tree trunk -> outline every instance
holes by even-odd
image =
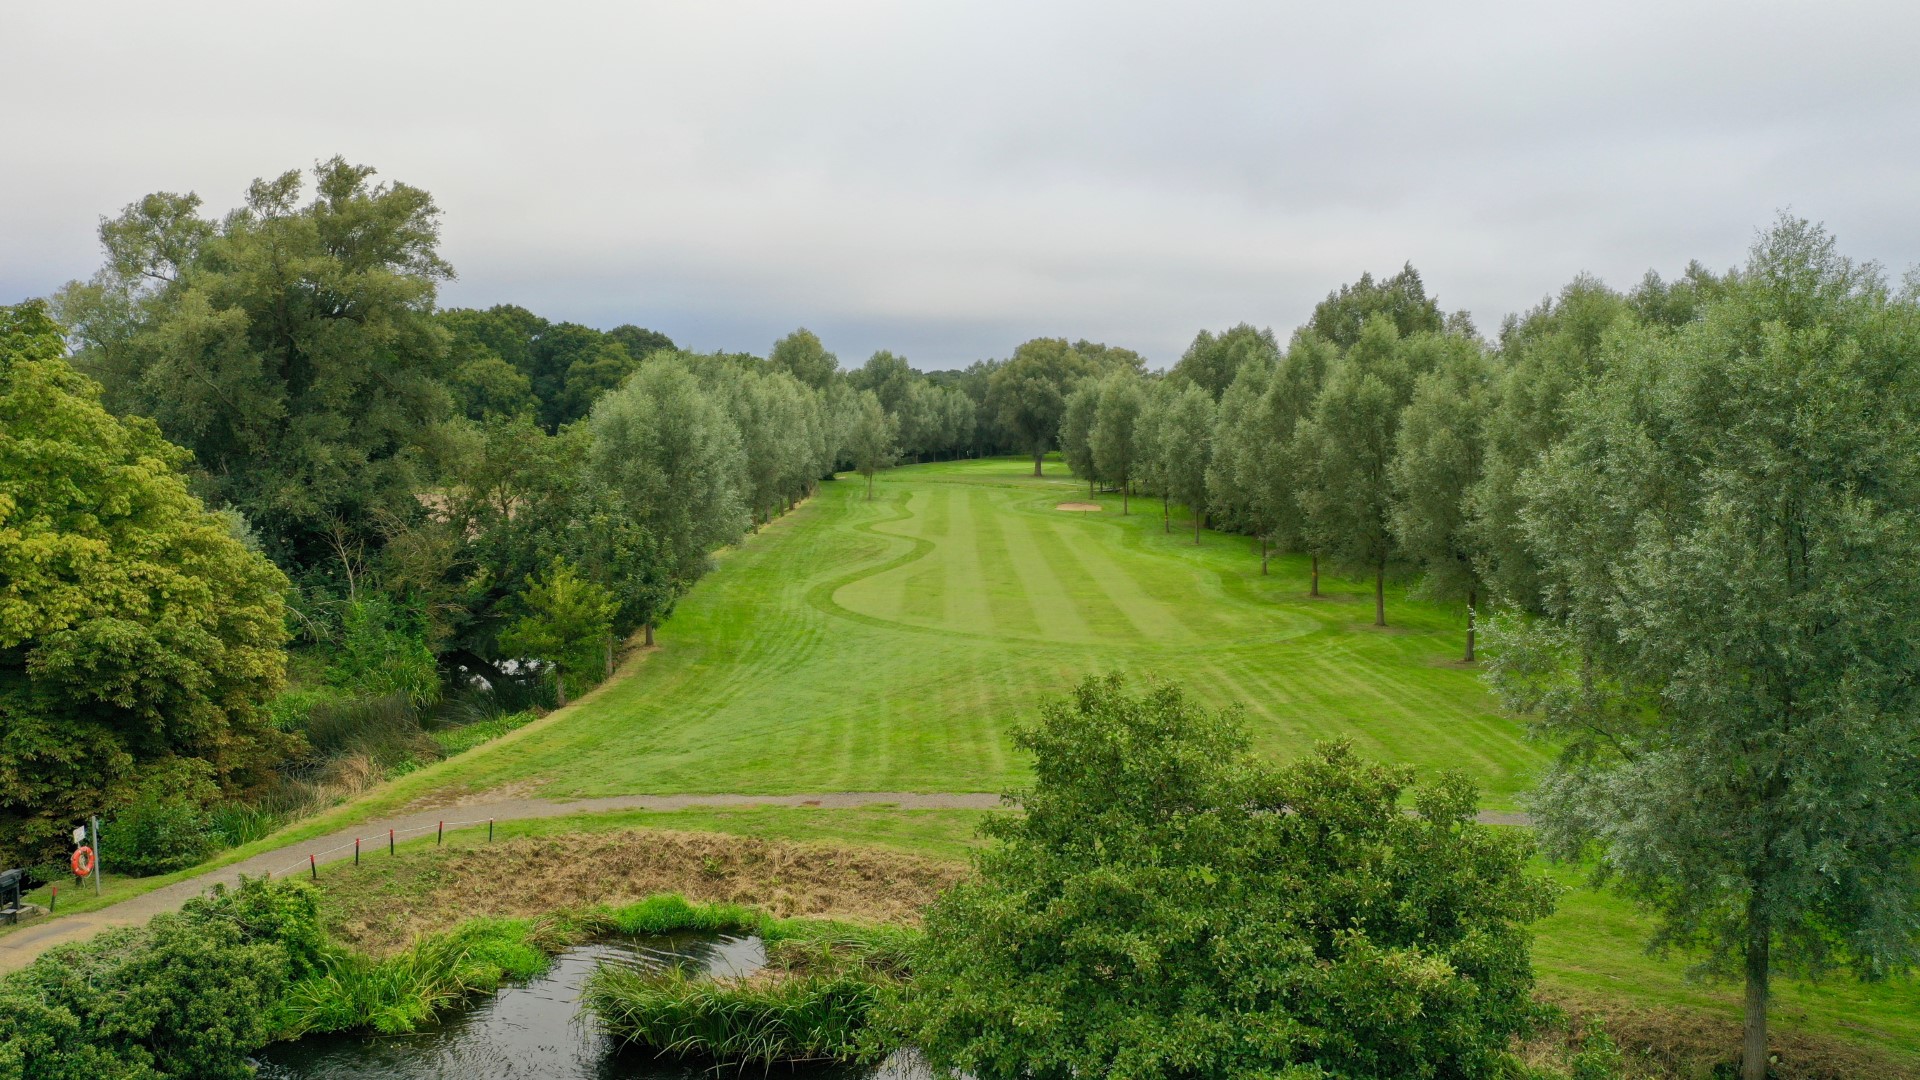
[[[1034,458],[1034,469],[1033,476],[1038,477],[1043,476],[1042,469],[1042,464],[1045,451],[1043,449],[1035,451]]]
[[[1260,538],[1261,558],[1261,574],[1266,577],[1269,572],[1269,538],[1263,533]]]
[[[555,676],[557,706],[563,708],[567,705],[564,672],[556,667]]]
[[[1201,532],[1204,515],[1202,511],[1196,508],[1194,511],[1194,522],[1195,528],[1194,537],[1194,541],[1197,546],[1201,543]]]
[[[867,481],[866,500],[870,502],[872,498],[873,482],[873,473],[867,474]]]
[[[1310,596],[1317,598],[1321,595],[1319,587],[1320,577],[1317,553],[1309,556],[1311,561]]]
[[[1167,493],[1163,492],[1163,533],[1170,533],[1170,497]]]
[[[1746,958],[1746,982],[1742,1080],[1766,1080],[1768,1063],[1767,1042],[1767,1011],[1769,1002],[1770,928],[1762,907],[1761,889],[1757,888],[1749,895]]]
[[[655,644],[655,628],[653,624],[649,622],[644,627],[644,645],[652,648]]]
[[[1475,660],[1476,617],[1475,606],[1477,595],[1476,590],[1470,587],[1467,601],[1468,605],[1467,620],[1466,643],[1464,662],[1472,664]]]
[[[1122,483],[1123,507],[1123,516],[1129,515],[1130,485],[1130,480]]]
[[[1376,627],[1386,627],[1384,600],[1384,563],[1376,567],[1375,597],[1376,601]]]

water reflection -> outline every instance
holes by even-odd
[[[659,1060],[644,1048],[620,1050],[580,1005],[581,988],[592,971],[603,962],[656,970],[676,963],[717,976],[747,975],[765,966],[766,954],[758,937],[678,935],[578,946],[559,955],[546,975],[527,984],[508,987],[466,1008],[448,1013],[441,1024],[406,1036],[385,1036],[366,1033],[314,1036],[269,1047],[259,1055],[259,1075],[265,1080],[657,1080],[716,1076],[711,1067]],[[930,1074],[908,1055],[897,1057],[871,1069],[808,1069],[776,1073],[815,1080],[923,1080]]]

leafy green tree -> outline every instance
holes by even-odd
[[[1143,490],[1160,495],[1163,509],[1163,532],[1170,533],[1170,497],[1168,484],[1167,419],[1171,403],[1178,391],[1168,379],[1154,379],[1144,384],[1141,410],[1135,426],[1135,435],[1138,451],[1137,473]]]
[[[1909,968],[1920,955],[1915,916],[1920,883],[1920,495],[1920,423],[1914,357],[1920,314],[1910,296],[1892,297],[1875,270],[1843,259],[1823,229],[1783,217],[1697,318],[1675,330],[1647,325],[1617,338],[1607,370],[1569,402],[1570,431],[1523,480],[1525,531],[1540,557],[1549,617],[1508,626],[1493,666],[1494,684],[1510,707],[1532,713],[1563,749],[1532,806],[1546,847],[1564,858],[1597,852],[1602,875],[1660,917],[1654,945],[1698,951],[1706,969],[1746,980],[1745,1078],[1767,1075],[1766,1019],[1773,973],[1813,974],[1842,965],[1870,979]]]
[[[698,577],[712,551],[740,537],[751,523],[740,487],[745,471],[739,433],[723,411],[702,388],[685,355],[657,356],[619,389],[599,399],[589,419],[592,441],[589,462],[594,480],[620,495],[638,516],[641,524],[665,545],[678,578],[688,583]]]
[[[435,656],[429,648],[420,616],[389,596],[364,590],[347,602],[341,620],[341,631],[328,672],[329,682],[360,696],[398,695],[417,708],[430,706],[439,700],[441,687]]]
[[[437,285],[453,273],[438,254],[439,212],[428,193],[405,184],[374,184],[372,169],[335,158],[315,168],[313,201],[300,205],[303,180],[297,171],[252,184],[243,206],[216,223],[197,219],[198,198],[158,194],[135,204],[100,229],[110,261],[90,286],[70,287],[60,301],[79,343],[75,364],[105,382],[116,409],[154,417],[165,436],[193,451],[200,488],[212,501],[242,510],[281,565],[300,571],[335,561],[346,547],[378,544],[381,519],[418,513],[414,494],[426,481],[423,462],[437,425],[451,413],[449,336],[432,314]]]
[[[1377,281],[1367,272],[1357,282],[1342,286],[1317,305],[1305,328],[1344,350],[1358,343],[1368,323],[1383,316],[1402,338],[1423,332],[1441,332],[1446,329],[1446,318],[1440,311],[1436,301],[1426,295],[1424,282],[1409,262],[1393,277]]]
[[[204,759],[215,782],[230,788],[254,781],[293,749],[292,739],[275,730],[262,705],[279,691],[285,678],[285,576],[231,533],[228,517],[207,512],[180,475],[191,461],[144,418],[116,419],[97,400],[98,388],[66,363],[62,331],[36,302],[0,310],[0,607],[0,864],[21,865],[59,845],[74,821],[124,805],[145,778],[180,758]]]
[[[1301,456],[1302,445],[1296,438],[1300,423],[1309,417],[1338,354],[1332,345],[1314,334],[1297,333],[1248,418],[1254,429],[1248,463],[1253,474],[1246,480],[1257,519],[1270,524],[1271,544],[1306,548],[1310,558],[1309,596],[1319,596],[1319,550],[1312,544],[1300,498],[1306,465]]]
[[[1211,458],[1216,410],[1212,397],[1201,387],[1190,384],[1170,395],[1162,422],[1159,450],[1164,460],[1161,469],[1168,497],[1186,503],[1192,511],[1195,543],[1199,545],[1207,507],[1207,474]]]
[[[1390,319],[1380,315],[1369,322],[1364,333],[1330,373],[1310,417],[1296,427],[1296,451],[1304,469],[1299,496],[1313,549],[1326,552],[1338,564],[1371,572],[1375,580],[1376,626],[1385,626],[1384,580],[1390,563],[1398,554],[1390,524],[1392,484],[1389,469],[1395,454],[1398,422],[1409,400],[1420,360],[1432,361],[1431,353],[1417,344],[1442,339],[1433,334],[1403,342]]]
[[[1540,612],[1543,586],[1537,559],[1526,538],[1521,517],[1520,479],[1569,429],[1568,399],[1595,379],[1604,368],[1608,335],[1634,322],[1628,304],[1598,280],[1582,274],[1551,299],[1504,327],[1500,340],[1501,370],[1495,408],[1485,421],[1482,474],[1471,490],[1469,527],[1478,575],[1501,603]]]
[[[1270,366],[1279,360],[1279,349],[1272,331],[1241,323],[1217,335],[1205,330],[1201,331],[1168,374],[1177,382],[1190,382],[1203,388],[1218,402],[1244,366],[1253,361]]]
[[[608,589],[579,575],[563,560],[555,560],[543,577],[530,582],[521,597],[525,613],[501,638],[502,646],[524,657],[542,660],[554,665],[558,703],[563,707],[567,701],[567,676],[589,672],[607,661],[611,654],[611,628],[619,605]]]
[[[1120,489],[1123,497],[1123,514],[1130,513],[1130,496],[1141,453],[1137,429],[1145,400],[1140,378],[1129,369],[1109,372],[1100,382],[1099,402],[1090,438],[1094,472]]]
[[[1084,681],[1069,699],[1043,705],[1039,726],[1016,734],[1016,744],[1034,754],[1035,779],[1018,815],[997,816],[982,827],[994,843],[977,858],[977,872],[930,906],[911,991],[891,1022],[935,1067],[989,1079],[1313,1076],[1494,1078],[1517,1074],[1506,1047],[1534,1023],[1529,924],[1551,911],[1554,886],[1528,870],[1529,838],[1477,824],[1475,789],[1459,774],[1414,792],[1406,810],[1411,770],[1365,763],[1340,743],[1280,770],[1254,759],[1238,710],[1208,713],[1172,685],[1152,684],[1136,697],[1114,676]]]
[[[867,481],[866,499],[872,500],[873,478],[876,472],[891,465],[897,454],[894,419],[886,413],[872,390],[861,390],[855,402],[852,425],[847,434],[847,449],[856,469]]]
[[[1256,499],[1257,462],[1262,450],[1253,415],[1272,375],[1272,364],[1263,360],[1243,366],[1219,400],[1214,423],[1213,450],[1206,478],[1209,505],[1217,520],[1223,520],[1230,529],[1247,531],[1259,539],[1263,552],[1263,570],[1266,560],[1264,552],[1270,527]]]
[[[1095,495],[1096,473],[1094,465],[1091,438],[1100,400],[1100,383],[1090,377],[1082,380],[1069,394],[1061,418],[1059,440],[1063,456],[1071,472],[1088,480],[1090,498]]]
[[[671,352],[677,349],[669,335],[632,324],[622,324],[605,332],[606,337],[620,344],[635,362],[642,362],[656,352]]]
[[[529,379],[520,371],[480,344],[467,342],[454,345],[455,363],[447,381],[461,414],[473,420],[534,416],[537,404]]]
[[[1468,515],[1470,495],[1483,476],[1485,426],[1492,409],[1493,371],[1482,351],[1469,341],[1450,336],[1457,347],[1448,350],[1438,368],[1420,376],[1399,424],[1395,454],[1388,467],[1392,491],[1390,526],[1399,549],[1422,573],[1421,590],[1431,597],[1464,601],[1468,611],[1464,661],[1475,661],[1476,609],[1485,591],[1478,573],[1479,560]]]
[[[1018,347],[1012,358],[991,373],[988,402],[1017,445],[1033,455],[1035,476],[1040,476],[1045,454],[1056,444],[1066,407],[1066,397],[1081,378],[1094,374],[1096,365],[1063,339],[1034,339]]]
[[[794,331],[774,343],[768,359],[772,364],[815,390],[823,390],[839,372],[839,362],[834,354],[826,350],[817,335],[804,327]]]

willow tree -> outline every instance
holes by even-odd
[[[1193,517],[1195,545],[1200,543],[1207,509],[1208,492],[1206,480],[1213,447],[1216,407],[1211,395],[1198,385],[1189,384],[1170,394],[1161,421],[1159,451],[1163,458],[1161,470],[1169,497],[1188,504]]]
[[[1101,381],[1098,405],[1090,438],[1094,472],[1120,489],[1123,497],[1123,515],[1130,512],[1130,494],[1142,454],[1138,430],[1145,399],[1139,376],[1129,370],[1111,372]]]
[[[1063,457],[1071,473],[1086,478],[1089,488],[1089,499],[1095,495],[1097,478],[1094,462],[1091,438],[1100,399],[1100,386],[1097,380],[1090,378],[1081,381],[1067,397],[1060,424],[1059,441]]]
[[[1449,346],[1436,368],[1420,376],[1400,421],[1394,457],[1388,471],[1393,490],[1389,524],[1401,552],[1421,573],[1420,591],[1429,597],[1465,602],[1467,619],[1463,661],[1474,662],[1477,609],[1486,589],[1478,573],[1479,554],[1469,514],[1469,497],[1483,474],[1485,426],[1494,399],[1493,370],[1481,348],[1462,338],[1445,338]]]
[[[439,211],[428,192],[402,183],[374,183],[374,170],[335,158],[315,168],[310,201],[299,171],[253,182],[241,207],[215,221],[201,216],[198,196],[161,193],[142,199],[100,228],[109,263],[89,284],[69,286],[59,304],[79,343],[75,364],[105,383],[107,404],[119,413],[153,417],[166,437],[192,451],[202,493],[243,511],[278,562],[296,570],[333,562],[345,545],[376,547],[384,524],[422,513],[414,494],[428,481],[423,459],[455,404],[445,381],[453,372],[448,330],[433,316],[437,286],[453,274],[438,252]]]
[[[1673,331],[1645,325],[1619,338],[1606,373],[1569,401],[1570,432],[1523,480],[1524,529],[1542,564],[1548,618],[1510,628],[1494,670],[1495,685],[1512,707],[1531,712],[1564,749],[1533,804],[1542,842],[1563,858],[1597,853],[1602,876],[1659,916],[1653,945],[1697,951],[1707,970],[1745,979],[1744,1078],[1767,1075],[1766,1018],[1773,974],[1812,974],[1841,965],[1868,979],[1907,969],[1920,957],[1915,915],[1920,897],[1920,595],[1920,376],[1911,360],[1920,337],[1920,314],[1910,297],[1893,298],[1875,270],[1841,259],[1824,230],[1786,218],[1757,242],[1747,263],[1693,321]]]
[[[898,454],[895,419],[887,414],[876,395],[870,390],[861,390],[853,404],[850,423],[846,436],[846,450],[856,469],[867,480],[866,499],[872,500],[873,480],[877,471],[892,464]]]

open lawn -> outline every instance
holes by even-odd
[[[1242,704],[1263,752],[1287,757],[1327,738],[1351,738],[1370,757],[1465,770],[1481,784],[1489,807],[1508,808],[1544,758],[1515,722],[1495,715],[1475,673],[1453,663],[1461,644],[1462,611],[1393,596],[1386,631],[1372,629],[1370,597],[1361,583],[1325,578],[1322,599],[1309,599],[1304,559],[1278,558],[1265,578],[1246,538],[1208,532],[1196,547],[1189,527],[1163,533],[1159,504],[1139,499],[1126,517],[1116,496],[1102,496],[1100,513],[1057,511],[1057,503],[1090,499],[1058,463],[1037,480],[1024,460],[992,459],[905,467],[882,474],[869,503],[861,483],[839,481],[732,553],[683,600],[642,671],[535,736],[480,748],[406,786],[512,790],[557,797],[679,792],[996,791],[1025,782],[1026,767],[1009,744],[1008,731],[1087,674],[1114,669],[1175,679],[1215,705]]]

